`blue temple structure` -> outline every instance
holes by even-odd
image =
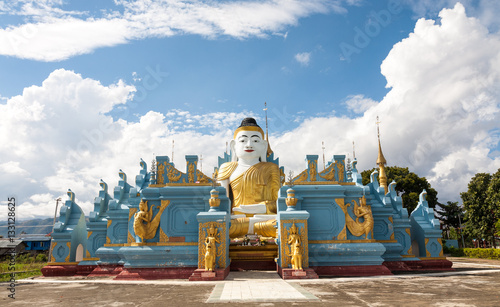
[[[318,155],[306,155],[306,169],[294,177],[286,179],[285,170],[281,167],[281,186],[277,203],[276,226],[276,238],[247,237],[236,239],[229,238],[231,200],[226,196],[226,189],[198,169],[198,156],[187,155],[185,170],[179,170],[167,156],[157,156],[149,172],[145,162],[141,160],[139,174],[131,181],[120,169],[118,184],[110,191],[107,183],[100,181],[101,190],[94,201],[94,209],[86,220],[84,213],[76,203],[74,192],[68,191],[69,199],[62,208],[52,236],[52,255],[47,266],[41,270],[45,276],[116,276],[115,280],[181,278],[193,280],[223,280],[231,270],[252,269],[276,270],[282,278],[317,278],[321,276],[354,276],[387,275],[402,271],[425,270],[451,270],[451,262],[444,258],[438,221],[426,202],[426,191],[421,192],[419,205],[409,215],[395,189],[395,182],[387,184],[384,167],[385,161],[379,144],[378,171],[372,172],[370,183],[363,185],[355,158],[348,166],[344,155],[334,155],[323,171],[318,171]],[[219,165],[230,160],[231,156],[226,153],[218,159]],[[266,160],[280,166],[278,158],[271,154]]]

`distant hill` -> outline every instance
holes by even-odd
[[[15,227],[16,237],[17,237],[23,232],[27,234],[47,234],[52,231],[53,223],[53,218],[47,218],[45,219],[37,219],[21,221],[16,221]],[[0,222],[0,235],[7,238],[8,230],[8,224],[5,220],[5,222]]]

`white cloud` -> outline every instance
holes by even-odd
[[[88,181],[89,177],[74,171],[83,169],[95,156],[96,149],[120,135],[121,125],[104,114],[117,105],[122,104],[129,100],[135,88],[120,81],[105,87],[97,81],[90,79],[85,79],[71,71],[60,69],[52,72],[40,86],[32,86],[24,89],[23,94],[9,99],[4,103],[0,103],[0,155],[5,162],[0,165],[0,169],[8,174],[0,178],[1,189],[7,194],[14,194],[27,201],[34,194],[45,194],[50,192],[54,195],[64,194],[67,188],[73,188],[76,193],[84,193],[88,200],[92,199],[91,195],[87,195],[88,187],[93,184]],[[54,180],[59,188],[54,190],[52,185],[47,185],[47,180],[59,172],[62,167],[65,172],[74,174],[71,183],[76,182],[77,186],[71,185],[56,176]],[[47,212],[40,213],[36,211],[20,209],[28,207],[20,206],[19,216],[33,217],[34,214],[47,214]],[[34,203],[33,198],[29,202]]]
[[[29,172],[24,169],[20,167],[20,163],[17,161],[11,161],[4,163],[0,164],[0,173],[4,174],[6,176],[14,175],[27,176],[29,175]]]
[[[497,13],[500,9],[500,2],[496,0],[404,0],[403,3],[408,4],[418,17],[434,17],[444,8],[452,8],[458,3],[462,4],[467,9],[468,15],[476,18],[485,26],[494,31],[498,31],[500,28],[500,20],[497,15]]]
[[[131,40],[153,37],[164,37],[185,34],[194,34],[212,38],[223,35],[241,39],[252,37],[265,37],[279,32],[287,27],[296,25],[299,19],[316,13],[345,12],[341,2],[326,2],[318,0],[308,1],[291,0],[219,2],[209,1],[198,1],[186,3],[185,1],[152,1],[148,0],[128,1],[116,1],[117,10],[100,17],[94,15],[83,20],[81,12],[68,12],[57,8],[63,2],[47,0],[41,4],[29,0],[25,5],[4,5],[0,10],[4,14],[28,16],[32,20],[24,24],[12,26],[0,30],[0,54],[42,61],[60,61],[76,55],[89,53],[98,48],[124,44]],[[118,12],[123,8],[123,13]]]
[[[311,56],[311,52],[304,52],[302,53],[298,53],[294,56],[295,60],[303,66],[308,66],[310,61]]]
[[[466,190],[468,181],[477,172],[495,172],[500,166],[500,157],[498,153],[498,131],[500,119],[500,39],[497,33],[490,33],[477,19],[466,17],[463,5],[458,5],[440,12],[441,24],[437,24],[432,20],[419,20],[410,36],[395,45],[381,66],[381,70],[391,90],[380,103],[366,102],[367,108],[362,116],[353,119],[334,116],[306,119],[301,126],[281,136],[274,143],[275,152],[290,153],[292,143],[294,156],[279,155],[281,163],[296,170],[304,168],[303,161],[297,162],[296,156],[321,153],[321,141],[325,141],[327,154],[344,154],[352,152],[352,141],[356,141],[356,153],[360,170],[375,167],[377,151],[375,119],[378,114],[382,123],[380,128],[384,153],[390,165],[406,166],[421,176],[426,176],[439,193],[440,201],[459,200],[459,193]],[[348,107],[354,107],[363,96],[352,96],[358,99],[347,100]]]
[[[381,69],[391,91],[378,103],[360,95],[348,97],[346,104],[354,109],[365,109],[363,114],[353,118],[332,115],[305,119],[294,129],[296,115],[277,108],[269,110],[271,128],[280,126],[285,134],[271,134],[271,144],[282,166],[297,173],[305,167],[304,158],[306,154],[322,154],[321,141],[325,142],[327,156],[350,153],[355,140],[359,171],[374,167],[377,154],[377,144],[375,118],[380,115],[383,151],[390,165],[406,166],[421,176],[426,176],[438,191],[441,202],[459,199],[459,193],[466,190],[468,181],[477,172],[495,172],[500,166],[498,147],[500,80],[500,39],[497,33],[490,33],[476,19],[467,17],[462,6],[441,11],[441,25],[429,20],[420,19],[409,37],[396,44],[382,64]],[[0,167],[10,175],[0,178],[0,194],[18,196],[20,217],[52,216],[55,200],[70,187],[76,194],[77,200],[87,214],[92,208],[92,202],[99,189],[98,182],[101,177],[112,189],[118,181],[118,169],[124,169],[131,184],[139,170],[139,161],[142,157],[149,164],[154,155],[171,155],[172,140],[175,140],[175,162],[181,171],[185,171],[184,155],[191,154],[203,155],[204,172],[210,174],[218,156],[222,155],[234,129],[250,112],[194,114],[181,110],[171,110],[164,114],[152,111],[140,117],[139,122],[115,121],[104,113],[127,102],[135,88],[120,82],[106,86],[67,70],[56,70],[39,86],[28,87],[19,95],[0,103],[0,155],[4,161]],[[188,123],[188,128],[180,128]]]
[[[374,106],[378,104],[378,102],[370,98],[364,97],[364,95],[359,94],[357,95],[351,95],[347,97],[344,103],[346,104],[348,110],[358,114],[363,113],[367,110]]]

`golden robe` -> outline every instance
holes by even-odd
[[[252,166],[247,170],[236,178],[229,182],[230,188],[229,195],[232,203],[231,210],[235,207],[242,205],[266,204],[266,214],[276,214],[277,210],[276,205],[278,194],[281,184],[279,167],[275,164],[271,162],[261,162]],[[251,214],[246,214],[247,218],[240,218],[231,221],[230,237],[245,235],[248,230],[248,217],[254,216]],[[272,226],[276,223],[274,219],[269,221],[256,223],[254,226],[256,233],[265,236],[270,236],[275,237],[275,230]],[[238,162],[229,162],[221,165],[218,175],[217,180],[228,180],[238,165]]]

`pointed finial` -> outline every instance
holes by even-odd
[[[355,151],[355,142],[354,141],[352,142],[353,148],[353,160],[356,160]]]
[[[322,145],[323,161],[323,169],[327,168],[326,167],[325,154],[325,150],[324,141],[322,141]]]
[[[172,140],[172,163],[174,163],[174,140]]]
[[[380,139],[379,124],[381,123],[379,120],[379,116],[376,117],[377,121],[376,122],[377,128],[378,146],[379,144],[378,153],[378,157],[376,163],[377,165],[386,164],[387,164],[387,162],[382,152]]]
[[[380,137],[379,126],[380,122],[379,120],[379,116],[377,116],[376,118],[377,132],[378,140],[380,143]]]

